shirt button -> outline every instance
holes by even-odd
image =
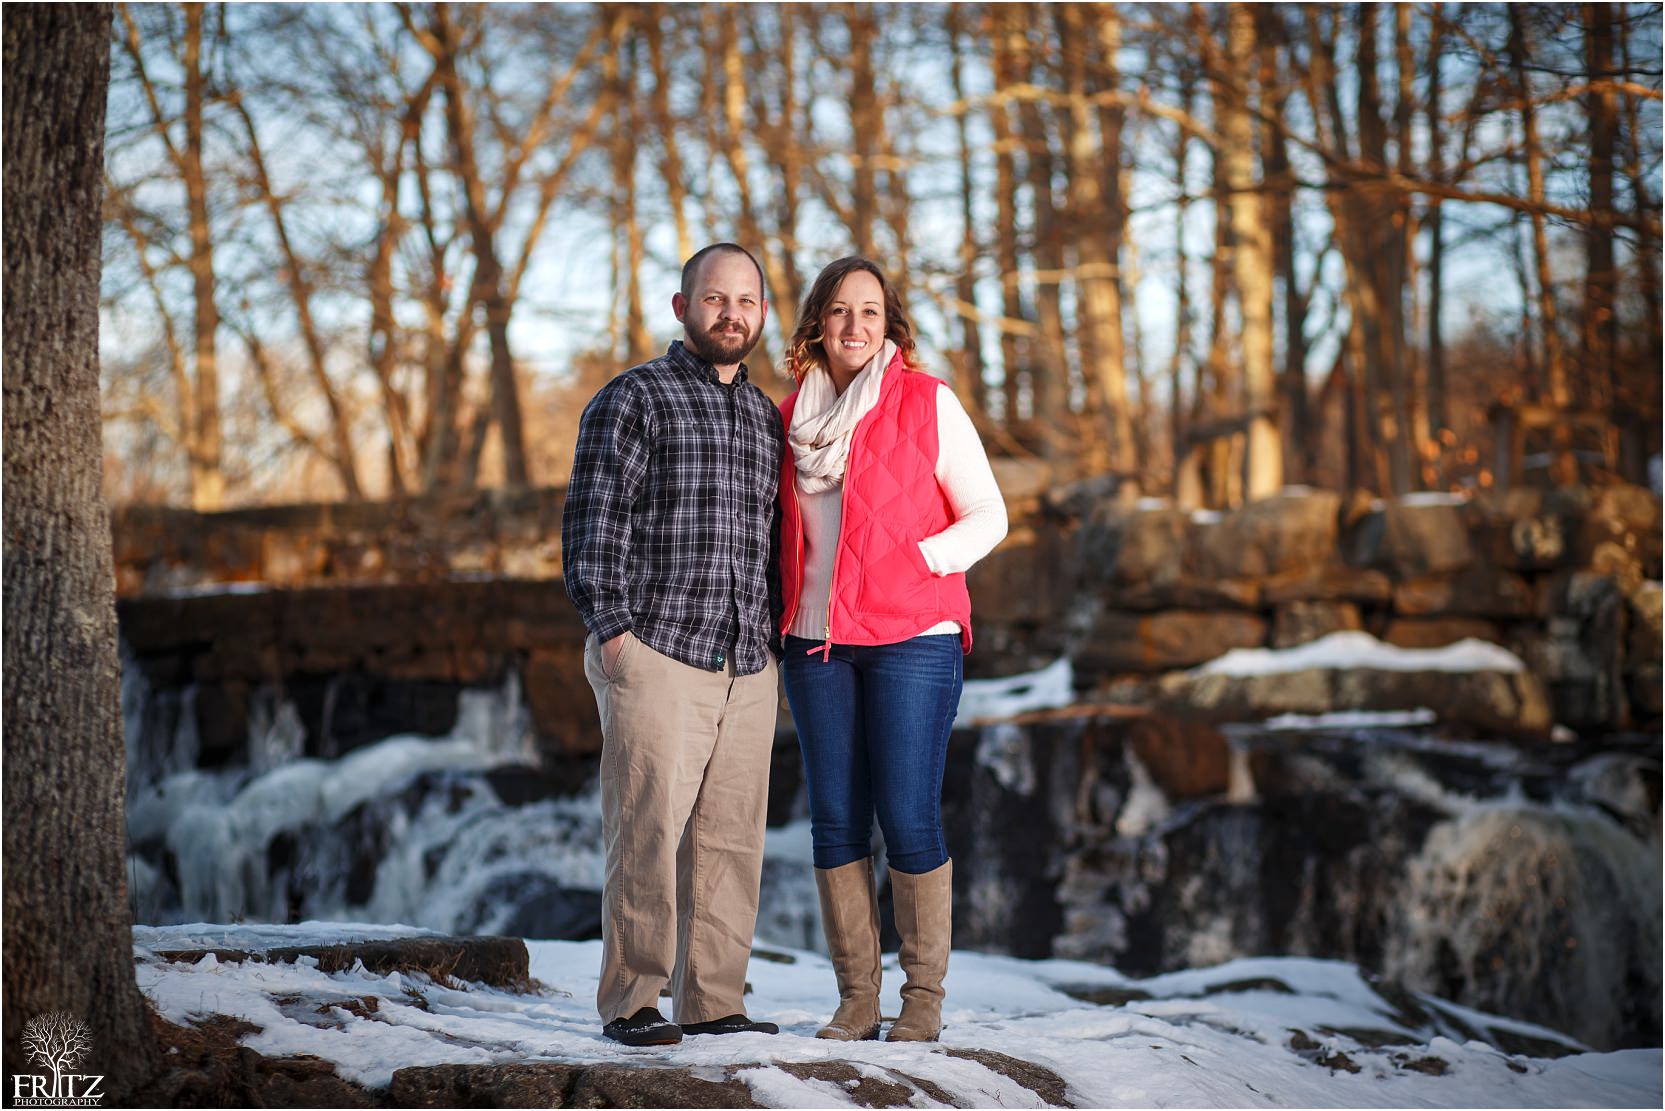
[[[725,658],[723,654],[719,653],[714,657],[715,666],[721,668],[725,663]]]

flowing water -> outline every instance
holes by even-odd
[[[1138,976],[1254,955],[1295,954],[1343,958],[1393,982],[1564,1030],[1599,1048],[1660,1042],[1660,840],[1658,739],[1528,750],[1442,738],[1433,726],[1228,730],[1236,771],[1229,795],[1170,801],[1111,725],[1068,723],[970,726],[954,734],[945,788],[945,818],[956,859],[956,946],[1023,956],[1092,958]],[[156,690],[131,666],[124,669],[123,708],[127,731],[131,897],[138,922],[345,920],[408,924],[446,931],[551,938],[597,937],[602,866],[593,756],[541,767],[518,686],[462,693],[449,736],[395,736],[332,758],[308,756],[299,714],[274,688],[249,699],[249,743],[241,760],[200,768],[193,689]],[[784,805],[772,807],[757,935],[767,944],[822,947],[805,814],[788,736],[776,755]]]

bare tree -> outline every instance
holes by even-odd
[[[148,6],[123,9],[120,147],[110,162],[111,319],[143,330],[114,340],[107,402],[115,476],[178,443],[144,488],[186,479],[208,505],[210,457],[236,498],[275,484],[243,478],[268,455],[339,474],[341,493],[445,489],[538,477],[559,450],[540,443],[530,464],[529,430],[563,427],[531,407],[563,402],[573,371],[549,360],[519,361],[523,296],[566,356],[642,358],[655,330],[648,292],[705,237],[743,240],[763,264],[774,323],[755,364],[793,328],[803,271],[854,248],[890,269],[928,347],[949,355],[963,400],[996,450],[1124,476],[1126,489],[1162,481],[1169,442],[1182,498],[1231,505],[1292,479],[1390,492],[1486,477],[1462,461],[1478,452],[1469,387],[1449,378],[1447,346],[1469,339],[1461,307],[1509,313],[1522,374],[1559,405],[1658,412],[1650,355],[1659,351],[1658,82],[1658,10],[1639,6],[1338,5],[1122,7],[1086,2],[1057,5],[600,7],[578,9],[403,4],[341,8]],[[574,252],[596,243],[590,305],[561,304],[537,245],[552,239]],[[1453,266],[1517,267],[1522,293],[1453,288]],[[352,153],[326,181],[296,173],[306,143]],[[1177,307],[1177,328],[1149,327],[1160,301]],[[1533,401],[1501,377],[1489,402]],[[1307,382],[1326,369],[1322,423]]]
[[[176,122],[147,68],[139,26],[130,5],[120,5],[124,45],[149,113],[149,123],[183,189],[189,250],[183,262],[189,270],[193,286],[192,375],[187,388],[177,399],[180,415],[177,425],[189,463],[191,504],[198,509],[218,509],[224,497],[218,334],[220,321],[215,272],[215,235],[209,212],[209,178],[205,152],[208,76],[204,57],[205,5],[201,3],[183,4],[184,27],[175,63],[183,70],[183,106]],[[175,122],[184,133],[175,139]]]

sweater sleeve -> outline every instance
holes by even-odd
[[[1007,519],[1004,501],[975,427],[953,392],[944,385],[937,392],[937,415],[939,448],[935,476],[953,511],[955,520],[944,530],[918,543],[927,566],[937,576],[964,572],[991,551],[1007,534]]]

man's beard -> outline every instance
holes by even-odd
[[[741,332],[729,332],[716,329],[698,334],[685,330],[685,346],[694,354],[713,365],[720,366],[737,364],[755,347],[756,339],[742,326]]]

